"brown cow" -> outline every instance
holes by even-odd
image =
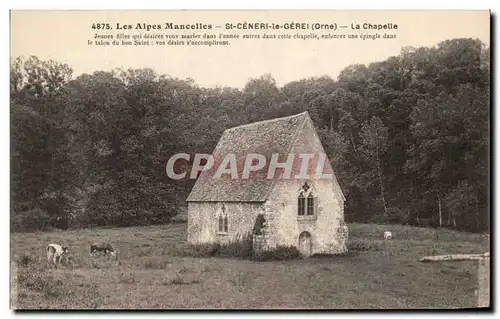
[[[104,255],[107,255],[108,251],[113,257],[117,254],[116,253],[113,247],[108,243],[94,243],[90,245],[90,251],[92,256],[95,252],[104,252]]]

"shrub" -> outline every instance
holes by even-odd
[[[276,260],[274,261],[283,260],[287,260],[300,259],[301,257],[300,251],[294,246],[282,246],[280,245],[275,248],[261,252],[261,253],[254,256],[254,260],[261,261],[269,261]]]
[[[216,254],[217,256],[226,257],[251,258],[253,255],[253,237],[251,234],[247,234],[247,235],[239,237],[235,240],[228,243],[221,244],[218,248]]]
[[[214,243],[212,244],[206,244],[188,245],[185,249],[177,251],[178,255],[186,257],[210,257],[215,256],[215,255],[218,250],[220,245],[218,243]]]
[[[249,258],[253,257],[253,240],[251,234],[246,234],[248,235],[238,237],[236,240],[226,243],[201,244],[195,245],[190,245],[183,251],[180,254],[184,256],[195,257],[226,257]]]
[[[263,214],[258,214],[254,226],[253,231],[252,233],[256,235],[261,235],[262,233],[262,228],[264,227],[265,219]]]
[[[289,260],[302,258],[298,249],[294,246],[277,246],[276,248],[264,251],[259,254],[254,254],[253,247],[253,235],[249,233],[247,235],[239,236],[236,240],[226,243],[205,244],[197,245],[190,245],[182,253],[183,256],[198,257],[223,257],[249,259],[259,261],[282,260]]]

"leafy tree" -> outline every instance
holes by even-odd
[[[383,163],[383,157],[387,149],[388,139],[388,131],[382,122],[378,117],[372,117],[369,122],[363,124],[360,134],[361,141],[360,154],[368,166],[373,168],[367,172],[367,177],[366,181],[369,186],[375,180],[379,189],[379,194],[385,216],[387,216],[387,206],[384,182],[384,174],[382,169]]]
[[[180,79],[157,73],[150,69],[119,69],[108,72],[98,71],[73,78],[70,66],[54,61],[43,61],[35,57],[10,59],[11,138],[11,226],[17,231],[38,229],[113,225],[124,226],[165,223],[182,209],[195,181],[188,179],[173,181],[165,175],[165,164],[171,155],[178,152],[212,152],[224,129],[252,122],[308,111],[314,123],[346,197],[346,212],[348,221],[423,224],[475,231],[487,230],[489,226],[489,111],[490,49],[476,39],[450,39],[431,47],[403,47],[399,55],[365,65],[348,65],[335,80],[327,76],[299,79],[279,87],[271,74],[249,79],[244,89],[226,87],[206,88],[197,86],[192,79]]]

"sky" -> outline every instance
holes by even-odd
[[[444,40],[460,37],[477,38],[488,46],[490,41],[490,26],[489,11],[323,11],[15,11],[11,11],[11,57],[35,55],[43,60],[51,59],[69,64],[72,68],[75,76],[96,71],[108,71],[118,67],[131,68],[152,68],[158,73],[180,78],[192,78],[198,85],[208,87],[220,86],[243,87],[249,80],[270,72],[280,86],[303,78],[327,75],[334,78],[346,67],[352,64],[365,64],[384,60],[391,56],[398,55],[404,46],[433,46]],[[196,22],[223,26],[207,32],[217,36],[221,33],[228,34],[272,34],[276,35],[295,34],[310,35],[312,30],[224,30],[225,23],[239,23],[246,22],[302,23],[315,23],[345,25],[345,29],[334,31],[316,31],[318,35],[330,33],[359,34],[390,33],[396,35],[396,39],[363,40],[359,39],[293,40],[276,39],[230,40],[232,45],[219,47],[194,46],[89,46],[86,40],[93,40],[96,30],[91,28],[93,23],[110,23],[111,26],[141,23],[164,25],[167,21],[176,24]],[[397,30],[352,30],[351,25],[366,23],[398,25]],[[157,30],[153,34],[180,34],[180,31]],[[125,35],[144,34],[144,30],[125,30]],[[123,31],[111,30],[103,33],[115,35]],[[204,34],[197,30],[195,34]]]

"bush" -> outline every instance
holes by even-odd
[[[253,247],[253,234],[247,234],[233,241],[226,243],[203,244],[197,245],[190,245],[181,253],[183,256],[198,257],[218,257],[239,258],[260,261],[283,260],[289,260],[302,258],[298,249],[294,246],[277,246],[276,248],[264,251],[259,254],[254,254]]]
[[[215,256],[215,254],[218,250],[220,245],[216,243],[212,243],[214,244],[205,244],[189,245],[185,248],[187,249],[177,251],[178,255],[186,257],[210,257]]]
[[[264,227],[265,219],[263,214],[258,214],[254,225],[253,232],[254,235],[261,235],[262,233],[262,228]]]
[[[261,261],[276,261],[287,260],[300,259],[301,257],[300,251],[294,246],[277,246],[276,248],[264,251],[259,254],[254,256],[254,260]]]
[[[250,258],[253,256],[253,237],[250,233],[246,235],[238,238],[234,241],[220,245],[216,253],[217,256],[226,257]]]
[[[251,234],[247,234],[247,235],[240,237],[233,241],[226,243],[201,244],[197,245],[190,245],[180,254],[184,256],[195,257],[228,257],[247,258],[251,258],[253,254],[253,240]]]

